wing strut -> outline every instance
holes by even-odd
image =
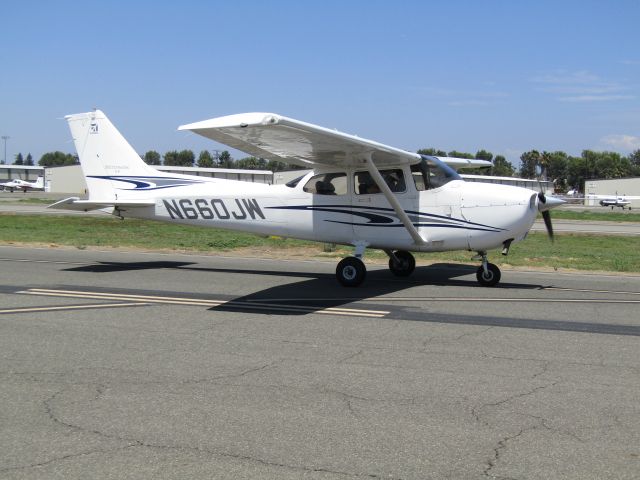
[[[424,239],[420,235],[416,228],[411,221],[406,213],[401,206],[398,200],[382,177],[378,169],[375,165],[372,159],[372,155],[369,153],[366,157],[367,168],[373,179],[390,204],[412,238],[416,245],[422,245],[426,243]]]

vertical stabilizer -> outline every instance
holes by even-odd
[[[88,188],[90,199],[109,200],[117,200],[116,188],[121,187],[125,178],[166,176],[146,164],[104,114],[99,109],[92,112],[70,115],[65,117],[68,122]]]

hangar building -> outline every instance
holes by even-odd
[[[584,192],[585,194],[585,205],[592,206],[598,206],[600,199],[594,198],[589,198],[589,195],[622,196],[640,196],[640,177],[635,177],[631,178],[627,178],[599,180],[586,180]],[[630,208],[640,208],[640,199],[630,199]]]
[[[0,182],[5,182],[16,179],[19,179],[31,182],[36,181],[38,177],[44,175],[44,167],[40,166],[14,165],[8,165],[2,164],[0,167]]]

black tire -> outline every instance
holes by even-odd
[[[411,275],[415,269],[416,262],[414,256],[409,252],[400,250],[393,253],[398,261],[394,261],[394,257],[389,259],[389,268],[395,276],[404,277]]]
[[[476,274],[477,281],[483,286],[492,287],[499,283],[501,277],[501,273],[499,268],[495,264],[489,263],[487,265],[487,272],[486,274],[482,266],[479,267]]]
[[[346,257],[338,263],[336,270],[336,276],[341,285],[348,287],[357,287],[363,282],[366,276],[366,268],[362,260],[355,257]]]

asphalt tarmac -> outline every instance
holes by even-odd
[[[640,276],[504,271],[499,288],[477,286],[474,267],[447,265],[420,266],[412,277],[400,280],[381,267],[371,268],[364,287],[345,290],[334,280],[335,263],[67,249],[0,248],[0,479],[102,478],[419,479],[545,478],[636,479],[640,470]]]

